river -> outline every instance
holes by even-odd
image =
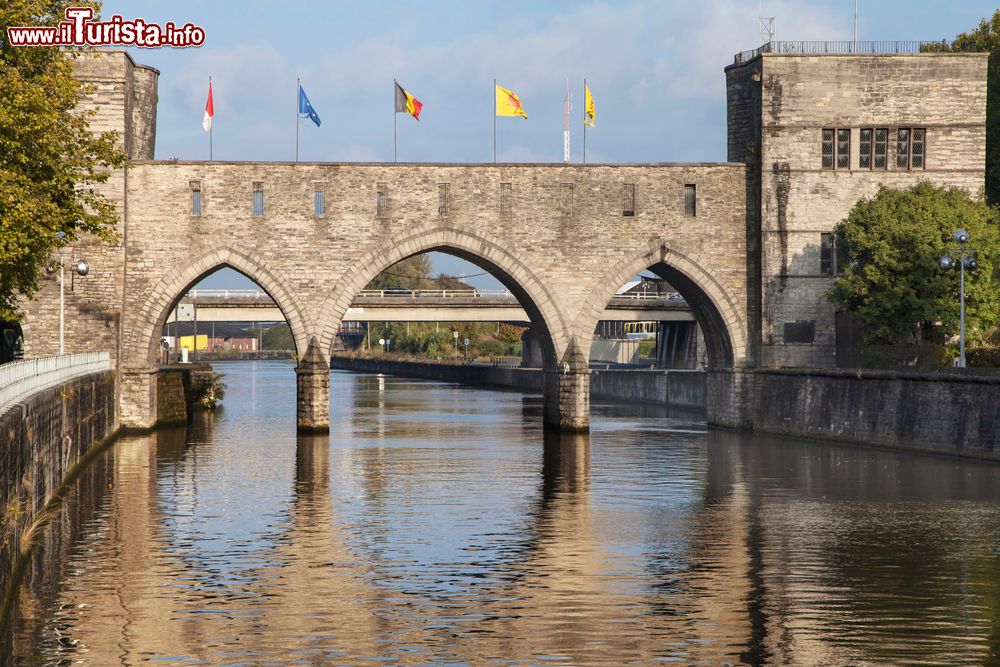
[[[541,427],[541,396],[333,371],[330,436],[296,436],[294,418],[295,378],[291,362],[218,363],[228,388],[223,407],[185,427],[120,438],[82,478],[24,585],[9,664],[159,665],[636,664],[984,664],[1000,660],[1000,466],[897,452],[707,430],[703,418],[626,405],[594,404],[590,436],[547,434]]]

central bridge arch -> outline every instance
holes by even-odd
[[[516,297],[539,333],[546,382],[554,387],[546,393],[546,422],[569,429],[585,427],[586,421],[580,422],[579,415],[568,413],[558,400],[559,366],[566,363],[571,348],[572,332],[564,312],[560,309],[558,295],[553,294],[534,270],[498,243],[484,235],[456,228],[434,225],[415,231],[403,238],[374,246],[355,261],[343,280],[338,282],[332,294],[320,311],[322,337],[319,346],[329,357],[340,324],[357,295],[382,271],[402,260],[427,252],[442,252],[459,257],[489,272]]]

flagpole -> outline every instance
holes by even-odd
[[[394,123],[393,121],[394,133],[394,162],[398,162],[397,135],[397,122],[396,101],[396,94],[397,96],[396,87],[398,86],[398,82],[394,78],[393,99],[393,115]]]
[[[297,78],[296,109],[296,132],[295,155],[295,161],[298,162],[299,152],[299,123],[300,119],[299,106],[299,102],[301,95],[301,89],[300,78]]]
[[[493,162],[496,163],[496,129],[497,125],[496,116],[496,79],[494,79],[494,96],[493,115],[494,121],[493,126]]]
[[[209,127],[210,145],[210,161],[214,160],[213,159],[213,129],[214,129],[211,123]],[[210,75],[209,79],[210,87],[210,92],[212,88],[212,79]],[[213,115],[214,113],[214,101],[213,103]]]
[[[586,91],[587,87],[586,78],[584,80],[584,110],[585,110],[583,126],[583,164],[586,164],[586,145],[587,123],[587,104]]]

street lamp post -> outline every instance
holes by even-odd
[[[60,292],[59,329],[59,355],[65,354],[65,337],[64,333],[65,325],[65,292],[64,288],[65,278],[65,261],[61,253],[59,258],[60,276],[59,280]],[[79,259],[74,262],[71,270],[76,274],[82,277],[88,275],[90,268],[88,262],[83,259]]]
[[[960,273],[960,319],[959,352],[959,367],[966,368],[965,341],[965,303],[964,280],[965,270],[975,270],[977,266],[977,255],[975,251],[967,250],[966,245],[969,240],[969,233],[964,229],[958,229],[953,234],[953,239],[960,247],[947,249],[947,254],[940,258],[939,265],[942,270],[949,270],[958,266]]]

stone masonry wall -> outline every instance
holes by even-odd
[[[381,270],[409,254],[441,247],[483,264],[510,285],[530,314],[540,317],[561,356],[575,335],[588,346],[593,326],[611,295],[635,272],[661,260],[687,274],[719,310],[732,335],[737,359],[745,361],[744,167],[737,165],[618,165],[612,166],[490,165],[276,164],[137,161],[129,175],[129,236],[125,336],[131,366],[153,363],[150,349],[174,300],[205,274],[227,264],[246,273],[270,292],[289,320],[300,354],[312,335],[329,351],[338,322],[356,292]],[[684,185],[695,184],[698,189],[698,217],[688,219],[683,212]],[[623,184],[635,184],[637,209],[635,217],[622,216]],[[260,183],[264,194],[264,215],[252,215],[253,183]],[[202,216],[190,214],[192,182],[202,189]],[[317,187],[325,192],[326,207],[322,216],[314,215],[313,196]],[[500,210],[501,183],[510,183],[510,210]],[[448,184],[448,209],[439,214],[439,185]],[[379,217],[375,200],[380,189],[387,204]]]
[[[730,159],[747,121],[743,116],[759,114],[762,123],[761,170],[762,365],[769,366],[831,366],[835,364],[835,311],[824,295],[834,278],[820,271],[820,234],[830,232],[860,198],[873,196],[880,185],[901,189],[922,181],[961,187],[978,194],[984,179],[986,54],[838,55],[765,54],[743,65],[727,68],[730,100]],[[899,128],[926,128],[926,169],[896,169],[894,132]],[[889,127],[888,168],[884,170],[860,169],[860,128]],[[821,169],[822,129],[851,129],[850,169]],[[815,333],[812,342],[785,341],[785,324],[812,323]],[[746,90],[755,86],[761,90],[759,107]],[[759,70],[760,83],[745,75]]]
[[[765,432],[921,450],[986,459],[1000,459],[1000,377],[986,377],[899,373],[888,371],[841,371],[759,370],[755,373],[754,430]]]
[[[83,454],[115,432],[117,425],[115,420],[116,408],[115,375],[110,371],[85,376],[35,394],[0,417],[0,545],[0,590],[4,589],[21,533],[52,492],[58,487],[65,474]]]

